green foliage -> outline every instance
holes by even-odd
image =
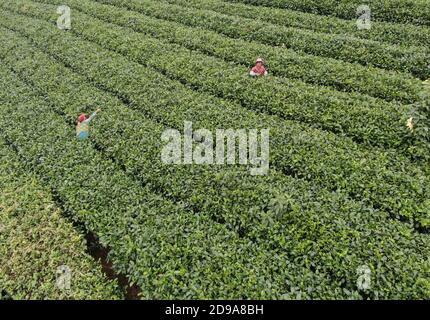
[[[418,141],[419,141],[419,144],[410,147],[410,152],[422,158],[426,161],[430,161],[430,152],[429,154],[430,146],[430,79],[423,83],[423,88],[420,94],[420,98],[417,102],[410,106],[411,110],[410,115],[412,119],[413,127],[409,135]]]
[[[185,26],[180,23],[161,20],[113,6],[97,4],[93,2],[69,0],[68,4],[73,6],[74,10],[79,10],[99,18],[146,34],[159,39],[167,40],[185,47],[240,64],[244,70],[254,61],[257,56],[263,56],[269,63],[271,74],[295,79],[299,79],[309,83],[333,87],[341,91],[359,92],[390,101],[397,100],[409,103],[415,102],[418,98],[418,93],[421,88],[421,81],[408,75],[370,67],[366,67],[329,58],[323,58],[302,53],[298,53],[286,48],[269,46],[256,42],[250,42],[239,39],[233,39],[214,32]],[[308,86],[303,88],[303,84],[290,80],[287,84],[293,84],[304,91],[318,89]],[[145,10],[145,14],[156,14],[156,12]],[[131,3],[127,3],[128,7],[132,9]],[[32,8],[33,13],[39,9]],[[191,58],[190,65],[195,63]],[[228,69],[232,66],[228,65],[224,69]]]
[[[84,147],[73,139],[73,131],[59,114],[52,112],[44,100],[34,96],[28,88],[2,70],[2,100],[6,103],[0,114],[2,133],[18,148],[19,152],[51,188],[55,188],[67,208],[101,238],[102,243],[112,248],[111,257],[117,270],[125,273],[144,289],[144,297],[152,298],[360,298],[362,293],[356,287],[356,268],[363,263],[371,265],[375,270],[373,291],[365,294],[376,298],[399,297],[424,298],[429,294],[425,291],[427,262],[422,261],[421,254],[429,249],[427,237],[415,234],[405,223],[388,221],[386,215],[351,202],[340,196],[333,196],[305,185],[299,190],[301,185],[298,181],[288,186],[290,197],[285,197],[285,190],[276,191],[274,183],[270,183],[267,190],[259,189],[264,185],[253,184],[246,191],[244,181],[227,170],[219,173],[218,178],[230,191],[230,185],[242,180],[242,193],[252,192],[251,207],[246,213],[246,206],[240,203],[224,203],[227,227],[238,217],[249,224],[247,238],[240,239],[235,232],[227,231],[222,224],[214,223],[204,212],[210,212],[210,205],[199,212],[187,212],[180,208],[188,203],[179,201],[178,206],[152,194],[150,190],[136,185],[114,164],[101,159],[101,155],[89,146]],[[271,209],[264,212],[255,207],[258,195],[269,197]],[[159,171],[147,171],[146,178],[168,178]],[[154,164],[159,156],[145,152],[145,158]],[[37,123],[30,121],[37,114],[45,114]],[[13,127],[5,125],[6,117],[17,125]],[[204,196],[215,200],[208,187]],[[218,187],[218,192],[227,197],[229,193]],[[385,265],[379,265],[382,253],[384,257]],[[237,195],[237,200],[246,200],[243,195]],[[168,179],[165,184],[174,183],[174,179]],[[369,243],[369,238],[376,238],[375,243]],[[410,278],[413,269],[416,277]],[[198,178],[207,178],[199,173]],[[94,133],[103,135],[102,130]],[[168,165],[164,170],[172,170]],[[32,139],[27,138],[33,132]]]
[[[122,297],[120,291],[112,281],[106,280],[100,268],[92,258],[85,253],[86,248],[84,239],[73,227],[71,223],[67,222],[63,219],[61,210],[56,207],[49,193],[32,174],[27,174],[15,153],[0,140],[0,288],[4,288],[9,295],[3,298],[24,299],[117,299]],[[61,289],[56,285],[57,269],[62,266],[70,267],[71,275],[70,289]]]
[[[115,268],[141,287],[144,298],[240,298],[263,299],[395,298],[429,299],[430,240],[428,233],[418,233],[427,229],[429,184],[425,168],[396,153],[408,146],[408,141],[388,150],[372,147],[372,143],[358,144],[347,137],[268,114],[270,109],[258,109],[242,100],[241,91],[264,88],[264,82],[238,76],[242,66],[201,54],[170,43],[167,33],[174,24],[161,24],[162,41],[92,18],[92,15],[105,19],[112,8],[102,11],[100,6],[84,0],[79,8],[90,15],[74,10],[73,30],[66,33],[55,28],[55,6],[37,5],[29,1],[2,2],[5,8],[25,15],[16,15],[3,10],[0,31],[0,101],[0,132],[17,150],[27,169],[53,190],[70,214],[98,236],[103,244],[111,249],[110,258]],[[182,128],[184,120],[192,120],[196,128],[271,128],[271,170],[267,177],[251,177],[246,166],[171,166],[162,164],[160,135],[166,127]],[[85,142],[75,141],[74,128],[77,113],[93,111],[97,107],[104,109],[92,126],[91,139]],[[288,88],[293,112],[303,102],[295,89],[306,88],[317,97],[327,92],[298,82]],[[363,291],[357,287],[357,267],[367,265],[372,271],[372,289]],[[362,102],[383,104],[375,115],[385,117],[392,104],[362,96]],[[127,12],[120,11],[110,21],[121,24],[129,17]],[[227,70],[218,79],[200,58],[213,68]],[[331,90],[336,100],[348,101],[347,96]],[[275,88],[282,78],[265,78]],[[277,95],[272,93],[257,97],[265,102]],[[397,135],[397,127],[385,137],[389,140]],[[135,22],[132,29],[140,31],[141,22]],[[348,123],[352,129],[359,115]],[[194,72],[187,67],[190,60],[195,67]],[[28,17],[36,15],[49,23]],[[345,118],[354,111],[344,110]],[[397,120],[404,128],[406,119]],[[140,15],[129,13],[134,18],[144,18]],[[368,114],[361,119],[372,121]]]
[[[132,179],[112,161],[103,159],[102,154],[92,147],[75,140],[72,126],[67,124],[61,115],[52,111],[44,99],[34,95],[34,90],[15,79],[12,73],[1,67],[0,97],[4,103],[0,111],[0,129],[4,137],[17,148],[20,156],[26,159],[25,165],[39,175],[41,180],[57,193],[65,208],[78,220],[84,223],[88,229],[98,235],[102,244],[110,248],[110,257],[116,271],[128,275],[131,282],[139,285],[145,298],[156,299],[181,298],[185,299],[198,298],[293,298],[300,293],[302,298],[344,296],[322,271],[313,272],[304,264],[291,263],[288,254],[279,250],[274,251],[269,244],[257,244],[247,239],[242,239],[234,232],[227,230],[224,225],[214,222],[206,212],[189,212],[184,202],[174,203],[153,193],[150,189]],[[155,161],[154,157],[146,161]],[[284,279],[290,279],[287,285]],[[10,121],[16,125],[9,126]]]
[[[273,145],[271,156],[275,168],[312,181],[339,192],[346,192],[352,197],[388,211],[394,215],[414,220],[419,225],[428,215],[428,204],[423,200],[428,198],[429,184],[422,182],[427,179],[419,169],[402,161],[398,163],[388,155],[377,150],[364,151],[349,140],[344,140],[332,135],[290,122],[278,121],[273,117],[256,114],[222,100],[196,93],[177,82],[169,80],[150,69],[128,61],[121,56],[95,47],[94,43],[85,42],[51,28],[48,24],[35,20],[14,16],[11,23],[22,32],[28,35],[46,50],[74,69],[84,74],[102,88],[107,88],[118,96],[129,101],[136,108],[174,127],[182,128],[184,120],[192,119],[196,126],[209,129],[222,128],[259,128],[270,127]],[[42,27],[43,32],[31,29],[29,25]],[[389,169],[392,162],[395,168]],[[10,21],[6,15],[4,21]],[[11,52],[5,48],[5,52]]]
[[[164,0],[164,2],[201,9],[212,10],[223,14],[232,15],[261,20],[275,24],[291,27],[314,30],[318,32],[342,34],[354,37],[395,44],[402,46],[407,46],[430,47],[430,31],[428,27],[409,24],[399,23],[397,19],[393,22],[376,21],[372,21],[372,29],[363,31],[357,28],[354,11],[351,12],[351,20],[347,20],[331,16],[324,16],[312,13],[302,12],[288,9],[284,5],[280,11],[278,8],[259,6],[254,6],[243,4],[247,1],[242,1],[238,0],[233,3],[219,0]],[[366,4],[366,1],[359,4]],[[315,8],[315,2],[312,7]]]
[[[98,2],[118,4],[158,18],[180,22],[192,26],[213,30],[233,38],[241,38],[248,41],[256,41],[275,46],[285,47],[310,54],[322,56],[360,64],[367,66],[369,65],[385,69],[411,73],[425,80],[430,77],[430,71],[427,67],[430,56],[428,49],[417,47],[404,48],[383,43],[341,35],[312,32],[313,31],[275,25],[258,20],[225,15],[206,10],[200,10],[174,5],[168,5],[150,0],[143,2],[136,0],[98,0]]]
[[[326,15],[340,17],[346,19],[355,19],[358,6],[365,4],[371,5],[372,11],[372,16],[379,21],[389,21],[399,23],[410,23],[420,25],[430,26],[430,10],[427,0],[416,0],[412,1],[398,0],[392,0],[388,1],[382,0],[371,0],[367,1],[357,0],[344,0],[340,1],[324,0],[320,0],[316,1],[312,0],[230,0],[230,2],[239,2],[249,4],[262,5],[280,8],[285,8]]]

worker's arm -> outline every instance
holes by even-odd
[[[249,74],[252,76],[256,76],[259,74],[255,73],[252,69]]]
[[[98,109],[85,121],[89,122],[95,117],[100,110],[101,109]]]

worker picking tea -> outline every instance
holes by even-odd
[[[78,123],[76,128],[76,132],[78,140],[84,140],[88,138],[89,136],[89,125],[92,120],[97,114],[97,113],[101,111],[101,109],[97,109],[88,119],[85,114],[81,114],[78,118]]]
[[[269,75],[267,70],[263,59],[262,58],[258,58],[255,63],[255,66],[251,69],[249,74],[254,77],[263,76]]]

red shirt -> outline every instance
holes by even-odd
[[[261,64],[261,66],[256,65],[250,70],[259,75],[264,75],[266,73],[266,69],[263,64],[262,66]]]

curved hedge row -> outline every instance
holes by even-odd
[[[99,118],[92,136],[110,153],[122,159],[128,172],[132,172],[151,184],[163,177],[167,186],[177,183],[173,192],[186,192],[194,189],[193,206],[205,199],[214,199],[214,204],[207,203],[206,211],[216,208],[216,192],[222,197],[228,196],[221,190],[231,190],[231,200],[224,203],[228,212],[236,206],[244,213],[231,218],[248,220],[254,227],[254,236],[267,240],[270,248],[274,242],[282,245],[283,251],[267,251],[266,260],[275,253],[277,264],[273,266],[274,261],[264,261],[273,267],[270,274],[281,282],[263,284],[272,291],[265,296],[290,298],[329,297],[360,297],[360,292],[355,289],[355,268],[363,262],[376,267],[373,280],[375,287],[369,295],[373,297],[428,297],[428,280],[425,273],[427,262],[423,262],[421,255],[428,250],[428,236],[414,234],[402,223],[390,222],[385,215],[325,192],[316,190],[298,180],[287,186],[270,183],[267,190],[260,189],[264,184],[247,183],[245,178],[223,170],[219,172],[217,180],[208,180],[202,169],[195,167],[191,170],[168,166],[157,167],[159,152],[159,130],[131,111],[126,112],[116,99],[112,99],[104,93],[85,86],[79,77],[74,77],[60,67],[55,74],[63,75],[64,80],[57,82],[62,77],[47,77],[43,69],[39,71],[39,85],[43,88],[43,79],[48,80],[45,85],[53,89],[47,101],[52,98],[66,109],[69,119],[75,114],[77,106],[93,101],[103,101],[107,115]],[[26,70],[38,70],[39,63],[54,72],[54,66],[33,58],[28,50],[23,50],[16,54],[23,55],[19,62],[12,60]],[[253,257],[249,266],[256,277],[261,278],[261,270],[256,270],[253,264],[261,261]],[[196,244],[202,254],[207,250],[205,246],[190,240],[189,248],[196,250]],[[261,203],[256,197],[263,199],[263,205],[272,207],[267,211],[260,211],[252,204]],[[134,215],[132,225],[136,228],[147,221],[139,221],[140,215]],[[239,181],[243,194],[235,194],[231,186]],[[59,118],[47,110],[43,111],[36,107],[35,112],[49,113],[49,119]],[[419,275],[409,280],[410,270],[418,270]],[[410,285],[412,280],[412,290],[406,287],[399,290],[394,286],[401,287],[403,283]],[[18,132],[32,130],[31,126],[23,130],[24,123],[19,125]],[[382,250],[385,256],[385,264],[378,263]],[[185,175],[182,181],[176,182],[172,173],[179,179],[181,174]],[[187,221],[176,221],[175,230]],[[20,86],[8,78],[11,88]],[[28,61],[35,63],[34,68],[25,67]],[[184,183],[193,176],[199,180]],[[314,203],[307,203],[304,198],[313,199]],[[233,264],[238,268],[238,264],[228,260],[228,265]],[[281,196],[288,189],[289,197]],[[243,205],[237,202],[246,200],[248,204]],[[227,243],[226,248],[238,244]],[[189,226],[179,231],[186,233]],[[202,236],[206,237],[207,230],[202,231]],[[25,106],[29,110],[33,110],[34,106]],[[5,114],[13,110],[6,107]],[[139,259],[139,263],[152,264]],[[139,166],[141,171],[137,171],[133,166]],[[183,200],[183,205],[193,205]],[[271,198],[279,191],[278,198]],[[55,121],[55,127],[63,127]],[[283,270],[286,264],[291,270]],[[257,252],[268,249],[260,247]],[[369,236],[375,243],[369,243]],[[58,95],[53,90],[57,86]],[[146,144],[140,143],[144,137]],[[254,248],[256,243],[248,244]],[[125,238],[118,237],[123,243]],[[416,239],[412,243],[410,237]],[[297,286],[298,278],[301,284]]]
[[[118,7],[93,3],[95,2],[69,0],[68,4],[79,10],[106,21],[114,23],[149,35],[153,37],[163,39],[180,45],[192,50],[196,50],[230,61],[248,66],[258,56],[264,56],[269,63],[271,74],[295,79],[299,79],[309,83],[333,87],[341,91],[359,92],[384,99],[388,101],[397,100],[407,103],[414,103],[418,98],[418,93],[422,87],[421,81],[408,75],[371,67],[366,67],[336,60],[298,53],[286,48],[268,46],[257,42],[249,42],[238,39],[232,39],[217,33],[199,28],[187,27],[179,23],[157,19]],[[43,2],[51,3],[53,2],[44,0]],[[9,8],[14,7],[8,4]]]
[[[226,0],[230,2],[237,2],[255,5],[261,5],[279,8],[284,8],[327,15],[331,16],[335,16],[346,19],[355,19],[357,8],[364,3],[362,0],[348,0],[336,1],[334,6],[333,0],[320,0],[316,1],[312,0]],[[400,0],[392,0],[388,1],[382,0],[372,0],[369,4],[372,10],[372,15],[376,20],[406,23],[412,23],[418,25],[423,25],[430,26],[430,8],[427,0],[416,0],[412,1]]]
[[[417,169],[400,159],[395,160],[387,154],[373,150],[365,152],[351,142],[323,132],[295,124],[277,120],[273,117],[254,114],[236,105],[196,93],[137,64],[129,62],[119,55],[104,50],[96,46],[50,28],[49,24],[31,19],[22,19],[14,15],[10,21],[5,13],[3,21],[25,33],[49,52],[73,68],[84,74],[103,88],[108,88],[136,108],[172,127],[182,128],[184,120],[193,120],[197,127],[210,129],[231,127],[235,128],[271,128],[271,160],[276,168],[297,176],[305,178],[339,192],[347,192],[354,197],[398,215],[410,218],[414,217],[425,227],[428,223],[427,197],[429,184],[425,183],[425,176]],[[160,100],[160,96],[167,97]]]
[[[2,74],[3,78],[8,80],[10,87],[1,89],[14,101],[14,106],[8,104],[1,111],[1,119],[20,120],[15,132],[7,127],[2,127],[9,139],[12,139],[26,156],[41,157],[36,153],[43,151],[43,166],[47,166],[43,174],[49,174],[46,181],[52,184],[60,183],[59,192],[71,197],[78,198],[86,195],[85,189],[94,188],[91,193],[105,200],[80,201],[87,204],[82,209],[77,211],[77,216],[98,228],[100,233],[125,254],[129,260],[121,259],[119,268],[126,270],[141,284],[146,283],[145,292],[150,297],[219,298],[223,297],[262,298],[306,298],[322,296],[333,297],[359,296],[357,291],[345,293],[334,285],[328,277],[319,271],[311,271],[306,261],[294,263],[291,257],[280,252],[272,252],[266,248],[259,247],[249,241],[233,240],[238,237],[225,231],[221,225],[212,223],[203,212],[185,214],[180,205],[176,207],[160,198],[150,198],[150,193],[145,192],[146,197],[131,185],[127,191],[123,189],[127,183],[127,179],[120,178],[121,174],[114,175],[104,165],[106,161],[102,161],[96,154],[89,153],[86,161],[78,160],[83,154],[74,148],[66,152],[56,149],[69,143],[67,139],[74,141],[72,127],[66,128],[57,114],[52,112],[44,104],[42,99],[35,99],[18,83],[6,75]],[[51,150],[35,150],[29,145],[35,141],[24,140],[35,126],[40,126],[41,123],[29,123],[34,117],[33,113],[43,113],[54,127],[42,122],[43,127],[49,130],[50,139],[42,134],[39,139],[47,144],[55,138],[59,145],[50,145]],[[85,185],[78,186],[77,176],[70,180],[72,173],[83,175],[90,180]],[[88,173],[81,165],[91,159],[97,167]],[[55,175],[50,171],[57,171],[61,169],[71,173],[59,181],[59,172]],[[13,94],[17,87],[20,91],[20,99],[30,101],[23,104]],[[71,201],[72,208],[77,209],[83,205]],[[136,202],[145,201],[146,205],[137,206]],[[63,168],[65,159],[70,162]],[[148,205],[155,206],[147,212]],[[108,181],[104,180],[107,175],[111,177]],[[68,184],[62,185],[64,178]],[[234,256],[241,257],[241,262]],[[56,167],[51,166],[55,160]],[[300,268],[300,263],[306,266]]]
[[[417,47],[406,48],[340,35],[333,35],[322,33],[317,33],[307,30],[279,26],[252,19],[229,16],[206,10],[201,10],[157,2],[149,0],[144,2],[136,0],[96,0],[99,2],[119,5],[159,18],[206,29],[210,29],[234,38],[256,41],[276,46],[282,46],[315,55],[338,59],[350,62],[359,63],[366,66],[373,66],[385,69],[411,73],[417,77],[424,79],[430,78],[430,71],[428,64],[430,53],[426,49],[421,50]]]
[[[347,20],[331,16],[319,15],[282,8],[282,10],[273,7],[253,6],[247,5],[238,1],[234,3],[218,0],[163,0],[164,2],[206,10],[212,10],[223,14],[240,16],[240,17],[256,19],[284,26],[298,28],[314,30],[318,32],[341,34],[348,35],[354,37],[404,46],[430,47],[430,32],[429,27],[378,21],[372,21],[372,29],[363,31],[358,29],[355,19]]]
[[[342,93],[321,87],[314,87],[295,81],[273,77],[257,81],[248,76],[245,67],[231,65],[219,59],[193,52],[175,45],[149,38],[126,29],[103,23],[75,10],[73,32],[78,34],[109,49],[115,50],[136,61],[155,68],[160,71],[187,83],[193,87],[226,98],[238,100],[242,105],[251,109],[278,115],[285,118],[319,125],[324,129],[345,134],[357,141],[380,146],[387,146],[401,149],[413,143],[408,135],[409,129],[404,125],[409,115],[408,107],[391,104],[364,96]],[[30,14],[51,21],[53,7],[33,6]],[[16,10],[20,13],[26,13],[18,3],[15,7],[9,6],[9,10]]]
[[[102,244],[111,248],[111,258],[117,271],[127,275],[133,283],[137,283],[142,290],[142,296],[149,299],[181,298],[185,299],[196,298],[294,298],[299,295],[303,298],[360,296],[357,291],[345,293],[321,270],[311,271],[305,262],[292,262],[290,253],[272,250],[267,246],[258,245],[246,239],[242,239],[219,223],[214,223],[205,212],[191,212],[185,209],[186,203],[175,204],[151,192],[149,188],[141,186],[128,177],[114,162],[105,159],[94,149],[75,140],[73,123],[67,124],[59,114],[52,111],[45,99],[34,96],[33,90],[15,79],[1,67],[2,82],[0,96],[4,104],[0,111],[0,128],[3,136],[16,146],[20,155],[26,159],[26,164],[39,174],[45,183],[57,193],[67,209],[91,230],[100,237]],[[408,263],[417,266],[413,257]],[[97,121],[102,122],[102,114]],[[8,126],[11,121],[16,126]],[[420,288],[425,289],[419,281]]]
[[[49,192],[41,186],[33,174],[27,174],[19,159],[0,137],[0,288],[5,289],[12,299],[115,299],[122,298],[122,294],[115,283],[106,279],[99,266],[86,252],[85,239],[73,228],[72,224],[64,220],[60,209],[56,207]],[[67,266],[71,269],[70,290],[63,290],[56,286],[57,271],[60,266]]]
[[[261,109],[261,103],[252,98],[256,95],[265,105],[263,110],[289,118],[310,122],[314,124],[322,122],[322,128],[336,131],[343,130],[353,136],[355,140],[361,142],[363,138],[359,133],[353,134],[354,130],[364,131],[374,144],[378,144],[378,139],[385,139],[381,131],[398,131],[397,142],[391,141],[392,146],[398,146],[417,157],[428,158],[428,141],[422,119],[422,115],[414,115],[416,130],[412,133],[405,126],[406,118],[409,118],[416,106],[399,107],[394,105],[384,105],[392,108],[378,111],[378,107],[382,107],[378,101],[355,95],[337,94],[335,100],[333,92],[323,90],[319,93],[321,97],[314,93],[316,88],[305,86],[301,83],[296,83],[295,87],[291,87],[291,83],[284,87],[274,77],[273,82],[267,81],[261,82],[255,91],[255,82],[245,77],[241,68],[232,69],[232,65],[219,66],[220,61],[215,59],[210,60],[205,56],[190,58],[191,53],[186,50],[165,43],[153,42],[145,43],[138,35],[133,33],[132,38],[141,44],[130,50],[126,44],[121,47],[121,52],[142,63],[153,66],[160,71],[189,84],[194,88],[202,88],[207,91],[225,97],[237,99],[244,105],[257,110]],[[127,33],[127,41],[131,41],[129,31],[111,26],[115,30],[114,39],[102,36],[105,32],[96,19],[96,26],[84,23],[92,18],[83,15],[84,26],[79,26],[84,36],[91,40],[97,41],[103,45],[112,43],[114,49],[118,50],[118,41],[123,42],[124,37],[118,36],[119,32]],[[206,76],[221,69],[225,72],[230,73],[228,80],[219,81],[219,77]],[[351,114],[346,118],[343,109],[345,104],[360,110]],[[164,54],[168,55],[165,60],[173,62],[166,66],[159,63],[158,58]],[[33,7],[32,11],[46,18],[47,7],[41,10]],[[120,16],[109,10],[104,15],[113,21]],[[382,117],[392,117],[392,127],[385,126],[391,121]],[[295,106],[289,106],[285,100],[294,100]],[[306,114],[299,105],[309,105]],[[156,50],[164,51],[152,59],[147,57],[153,57]],[[415,90],[422,90],[423,86],[420,81]],[[349,129],[339,128],[343,123],[347,123]],[[196,76],[196,64],[201,72]],[[324,115],[319,115],[322,105]],[[362,104],[367,104],[369,108],[363,108]],[[287,106],[294,109],[282,110]],[[304,94],[301,90],[308,92],[309,96]],[[100,8],[95,7],[97,12],[101,12]],[[183,66],[179,70],[177,65]],[[136,53],[139,49],[143,52]]]

